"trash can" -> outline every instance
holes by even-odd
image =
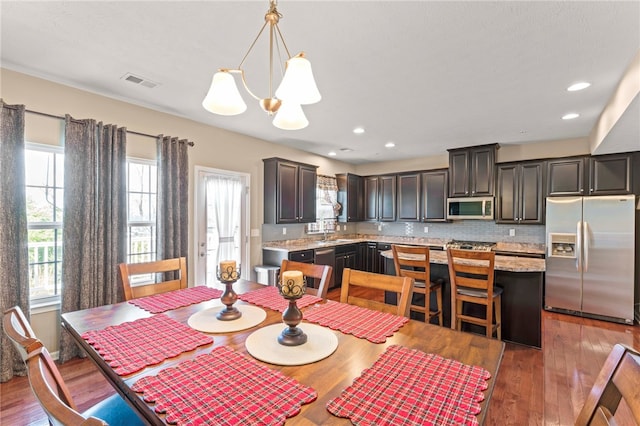
[[[259,265],[255,267],[255,271],[257,275],[257,282],[261,284],[272,286],[276,285],[280,269],[280,266],[266,265]]]

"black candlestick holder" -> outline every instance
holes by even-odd
[[[235,307],[233,305],[237,300],[237,295],[233,289],[233,285],[241,276],[239,264],[237,269],[231,266],[221,271],[220,267],[217,268],[217,279],[225,285],[225,290],[221,298],[222,302],[226,307],[216,315],[216,318],[221,321],[228,321],[235,320],[241,317],[242,313]]]
[[[282,314],[283,322],[289,327],[282,331],[277,340],[281,344],[287,346],[296,346],[301,345],[307,342],[307,336],[297,325],[302,321],[303,315],[297,305],[297,300],[303,296],[306,290],[306,279],[303,277],[302,285],[295,283],[295,281],[290,279],[285,282],[281,282],[277,286],[281,295],[288,300],[289,305]]]

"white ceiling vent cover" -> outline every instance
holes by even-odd
[[[154,88],[160,85],[160,83],[155,82],[140,76],[128,73],[121,77],[121,79],[147,88]]]

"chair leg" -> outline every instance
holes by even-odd
[[[438,323],[441,327],[443,324],[443,315],[442,294],[442,287],[440,287],[436,289],[437,311],[438,309]]]
[[[461,315],[463,311],[463,302],[462,300],[458,300],[457,302],[456,300],[456,313],[455,317],[456,321],[456,330],[461,331],[461,327],[462,321],[459,317],[459,315]]]
[[[498,295],[494,300],[494,308],[496,320],[497,328],[496,327],[497,339],[501,341],[501,329],[502,331],[501,322],[501,295]]]
[[[491,338],[493,337],[493,303],[494,302],[490,301],[489,302],[486,306],[486,315],[485,319],[486,333],[486,337]]]

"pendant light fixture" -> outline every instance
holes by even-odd
[[[278,23],[282,16],[277,10],[277,0],[270,0],[270,6],[265,16],[265,22],[237,68],[233,69],[221,68],[214,74],[210,88],[202,104],[207,111],[222,115],[235,115],[243,113],[248,108],[238,90],[233,74],[239,74],[244,87],[249,94],[259,102],[262,109],[270,115],[275,115],[273,122],[274,126],[287,130],[295,130],[305,128],[309,123],[303,111],[301,106],[318,102],[321,98],[314,79],[310,63],[304,56],[303,52],[292,57],[290,54],[280,30]],[[269,93],[267,98],[261,98],[257,96],[249,89],[242,66],[266,27],[269,26]],[[273,89],[274,45],[278,51],[280,42],[284,48],[287,58],[285,72],[281,82],[274,94]]]

